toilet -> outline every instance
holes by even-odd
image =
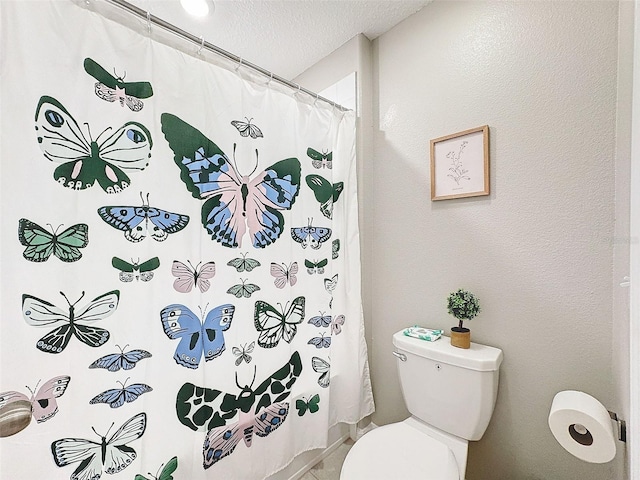
[[[503,355],[500,349],[475,343],[468,349],[452,347],[448,336],[432,342],[406,336],[401,331],[393,335],[394,350],[403,397],[411,416],[404,421],[376,428],[364,435],[351,448],[342,466],[340,480],[382,479],[387,480],[465,480],[468,442],[481,439],[490,421],[494,408],[498,390],[499,370]]]

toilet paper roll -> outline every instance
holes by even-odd
[[[556,394],[552,403],[548,420],[549,426],[554,436],[563,448],[581,460],[592,463],[605,463],[611,461],[616,455],[616,444],[610,417],[606,408],[595,398],[583,392],[577,391],[563,391]]]

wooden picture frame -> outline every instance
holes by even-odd
[[[488,195],[490,191],[489,164],[489,125],[479,127],[430,140],[431,176],[431,201]]]

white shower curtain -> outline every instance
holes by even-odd
[[[105,476],[142,479],[172,474],[175,479],[261,479],[283,468],[300,452],[326,446],[328,429],[339,422],[354,423],[373,411],[362,322],[355,160],[355,115],[271,85],[268,78],[249,78],[244,69],[224,68],[206,60],[193,44],[180,51],[156,40],[142,21],[125,26],[91,10],[93,2],[47,1],[1,1],[0,81],[1,255],[0,404],[0,479],[54,478],[95,479]]]

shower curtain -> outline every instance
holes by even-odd
[[[245,67],[215,64],[192,44],[177,49],[157,40],[144,21],[116,22],[93,10],[94,2],[47,1],[29,2],[0,2],[1,29],[0,90],[1,245],[0,414],[0,478],[143,479],[260,479],[283,469],[298,453],[327,446],[327,430],[338,422],[354,423],[373,411],[362,322],[356,186],[354,114],[276,86],[267,78],[250,77]]]

